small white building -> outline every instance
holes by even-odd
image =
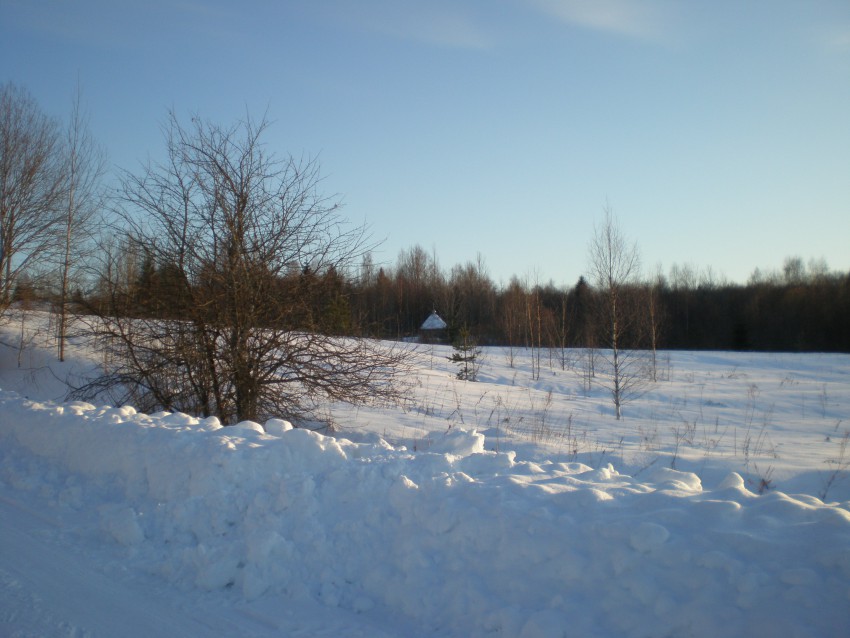
[[[439,343],[447,340],[447,324],[439,315],[435,309],[422,324],[419,330],[419,341],[425,343]]]

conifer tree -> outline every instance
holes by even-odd
[[[456,339],[453,344],[454,351],[449,360],[459,365],[459,369],[456,377],[461,380],[477,381],[477,373],[480,367],[479,359],[481,350],[467,328],[463,327],[459,331]]]

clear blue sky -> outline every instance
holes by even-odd
[[[326,192],[343,194],[348,218],[367,221],[384,243],[377,260],[393,263],[399,250],[418,244],[435,253],[444,269],[482,255],[495,282],[506,282],[512,274],[571,284],[587,270],[587,245],[608,201],[625,233],[639,245],[646,269],[687,263],[743,283],[755,268],[780,268],[785,257],[822,258],[835,270],[850,271],[850,3],[846,0],[721,0],[716,2],[663,0],[242,0],[0,0],[0,80],[24,84],[49,114],[66,119],[78,75],[93,131],[116,166],[132,169],[147,157],[162,158],[161,125],[170,107],[185,119],[193,112],[227,125],[248,112],[275,122],[266,141],[278,154],[319,155]]]

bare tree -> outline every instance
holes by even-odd
[[[665,284],[663,274],[659,265],[654,276],[646,285],[647,321],[647,334],[649,341],[651,356],[649,367],[649,375],[652,382],[657,382],[658,377],[657,352],[662,326],[663,311],[661,297],[661,293]]]
[[[562,371],[567,369],[569,358],[568,346],[569,344],[569,332],[570,328],[568,318],[568,294],[565,289],[561,295],[561,307],[558,336],[560,348],[560,363]]]
[[[146,166],[138,176],[125,172],[118,216],[128,236],[152,265],[141,270],[152,276],[146,288],[108,281],[106,311],[93,326],[116,363],[77,393],[82,397],[106,390],[117,393],[116,401],[133,401],[143,409],[172,409],[217,416],[225,423],[283,415],[295,419],[313,416],[321,402],[332,400],[360,403],[401,400],[408,352],[369,340],[326,336],[317,305],[325,272],[353,269],[371,247],[365,226],[351,226],[340,217],[338,203],[319,194],[320,175],[316,161],[290,158],[280,161],[265,152],[261,139],[269,124],[249,118],[227,129],[194,117],[190,126],[183,126],[172,113],[164,131],[167,143],[166,163]]]
[[[534,325],[536,330],[537,349],[536,375],[534,379],[539,380],[541,376],[541,364],[542,340],[543,328],[541,310],[542,312],[541,291],[541,287],[539,279],[539,270],[535,268],[534,275],[534,286],[533,290],[534,300],[534,317],[531,324]],[[534,366],[531,367],[534,371]]]
[[[0,311],[9,305],[18,277],[37,263],[45,263],[56,253],[58,228],[61,217],[59,210],[65,187],[61,134],[58,124],[44,114],[27,91],[11,83],[0,86]]]
[[[606,206],[604,219],[601,225],[596,227],[589,249],[589,262],[592,278],[599,292],[599,322],[601,343],[608,349],[599,354],[608,358],[609,373],[607,377],[617,419],[621,418],[622,404],[639,393],[645,374],[642,358],[634,347],[635,331],[639,329],[641,309],[634,304],[635,285],[640,272],[640,259],[637,245],[628,245],[610,208]],[[632,348],[626,348],[626,338],[632,339]]]
[[[508,346],[508,362],[510,367],[514,368],[515,349],[524,342],[521,336],[524,334],[523,325],[525,314],[526,296],[527,292],[518,278],[513,276],[507,287],[502,291],[501,300],[501,312],[499,319],[502,331],[506,338]]]
[[[67,179],[65,193],[66,201],[62,223],[63,229],[63,245],[60,268],[60,292],[58,306],[58,361],[64,361],[68,316],[67,310],[73,257],[81,255],[90,222],[100,203],[99,182],[105,170],[105,154],[95,142],[88,131],[87,120],[80,108],[80,88],[78,83],[73,100],[70,122],[67,130],[65,175]]]
[[[421,245],[416,245],[408,250],[401,250],[398,255],[395,276],[397,304],[399,315],[398,323],[403,333],[411,335],[425,318],[438,306],[436,296],[442,285],[442,279],[436,259],[436,255],[430,255]],[[446,308],[441,308],[439,312],[446,312]]]
[[[459,326],[465,326],[478,337],[482,337],[482,331],[492,322],[495,312],[495,289],[487,273],[487,268],[483,257],[479,252],[475,262],[469,261],[463,265],[455,265],[451,270],[447,287],[446,285],[448,302],[445,307],[448,315],[450,325]]]
[[[542,347],[540,312],[541,303],[540,298],[539,274],[535,270],[534,279],[534,286],[530,284],[527,276],[525,282],[525,287],[528,292],[526,296],[526,321],[531,349],[531,371],[533,380],[540,380],[540,351]]]

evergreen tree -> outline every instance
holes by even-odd
[[[481,353],[481,349],[477,344],[475,339],[471,337],[469,330],[465,326],[459,330],[459,332],[453,344],[454,351],[449,360],[459,365],[459,370],[456,377],[461,380],[477,381],[477,373],[480,366],[479,357]]]

